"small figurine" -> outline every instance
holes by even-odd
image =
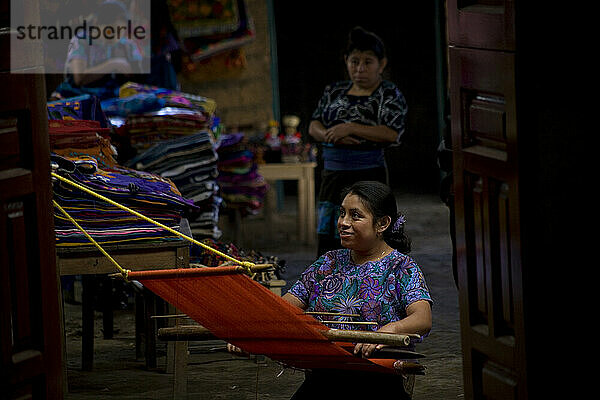
[[[285,115],[282,119],[285,134],[282,145],[282,160],[285,162],[301,162],[301,154],[303,149],[302,144],[302,138],[301,134],[297,129],[301,119],[295,115]]]

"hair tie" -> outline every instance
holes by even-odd
[[[401,229],[406,221],[406,219],[404,215],[399,215],[396,221],[393,226],[392,231],[393,233],[397,233],[400,232]]]

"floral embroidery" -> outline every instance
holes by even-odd
[[[326,253],[305,270],[298,281],[288,291],[305,303],[308,311],[327,311],[348,314],[360,314],[356,321],[375,321],[379,325],[369,328],[375,330],[388,323],[402,319],[406,316],[406,307],[415,301],[424,300],[432,301],[421,270],[412,258],[395,250],[380,260],[357,265],[352,262],[349,249],[340,249]],[[342,324],[331,327],[342,329],[362,329],[350,324]],[[354,319],[346,317],[333,317],[327,316],[328,320],[350,321]]]

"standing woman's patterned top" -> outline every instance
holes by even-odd
[[[312,120],[319,120],[326,129],[341,123],[353,122],[369,126],[385,125],[398,133],[396,142],[400,144],[400,139],[405,129],[407,105],[404,97],[396,85],[385,79],[370,96],[356,96],[347,94],[352,86],[352,81],[342,81],[327,86],[312,116]],[[325,169],[334,170],[348,170],[374,168],[384,166],[384,156],[381,144],[374,143],[363,139],[361,145],[343,146],[323,143],[323,157]]]
[[[351,259],[350,249],[341,249],[327,252],[304,271],[298,281],[293,284],[289,291],[307,306],[306,311],[330,312],[349,314],[360,314],[359,318],[345,317],[326,317],[327,320],[353,321],[373,321],[379,324],[365,328],[361,325],[343,324],[332,326],[330,328],[349,329],[369,329],[376,330],[389,323],[406,318],[406,308],[412,303],[419,300],[426,300],[432,302],[422,271],[412,258],[395,250],[379,260],[357,265]]]

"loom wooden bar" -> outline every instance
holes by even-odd
[[[347,330],[331,329],[320,331],[324,336],[333,341],[350,341],[354,343],[373,343],[390,345],[395,346],[407,346],[410,342],[410,337],[416,335],[411,335],[384,333],[369,331],[361,331]],[[207,329],[200,325],[186,325],[158,329],[158,337],[163,340],[206,340],[215,339],[214,335]]]
[[[182,342],[211,340],[218,339],[207,329],[200,325],[180,325],[166,328],[160,328],[158,331],[158,338],[165,341],[171,341]],[[385,348],[375,350],[373,354],[373,358],[406,359],[413,359],[426,357],[424,354],[396,347],[383,347]],[[374,340],[373,336],[366,331],[367,335],[362,335],[367,340]],[[405,342],[403,337],[400,340],[403,347]],[[390,341],[389,337],[383,340]],[[353,351],[350,347],[347,351]],[[354,337],[361,335],[350,335]],[[338,337],[334,333],[332,336]]]
[[[392,347],[382,347],[384,348],[374,350],[372,354],[372,358],[377,358],[400,359],[411,359],[424,358],[425,356],[424,354],[403,349],[396,348]]]
[[[321,315],[347,317],[360,317],[360,314],[349,314],[345,313],[329,312],[328,312],[307,311],[306,310],[305,314],[310,315]]]
[[[425,366],[417,363],[403,360],[398,360],[394,365],[395,370],[402,374],[407,375],[424,375]]]
[[[193,340],[197,341],[204,340],[211,340],[218,339],[207,329],[200,325],[181,325],[179,326],[162,328],[158,330],[158,338],[162,340],[175,340],[188,341]]]
[[[331,329],[322,332],[322,334],[332,341],[350,341],[354,343],[366,343],[383,344],[397,346],[408,346],[410,343],[410,336],[401,334],[382,333],[371,331],[357,331],[349,330]]]
[[[378,325],[378,323],[374,321],[346,321],[326,320],[321,320],[323,321],[319,321],[323,324],[331,324],[350,325]]]

